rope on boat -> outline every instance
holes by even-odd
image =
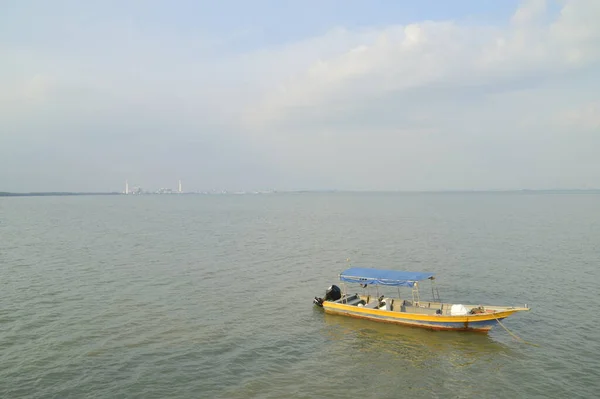
[[[500,326],[501,326],[514,338],[526,344],[531,345],[537,347],[539,347],[539,345],[526,341],[518,336],[512,332],[502,323],[501,323],[499,319],[494,316],[494,317]]]

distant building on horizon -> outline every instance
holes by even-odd
[[[126,195],[153,194],[171,194],[175,193],[182,194],[183,192],[182,185],[182,181],[178,179],[178,187],[176,192],[174,189],[168,188],[161,188],[155,191],[151,191],[145,192],[142,188],[137,186],[130,190],[129,184],[127,179],[125,182],[125,189],[122,193]]]

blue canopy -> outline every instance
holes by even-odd
[[[369,268],[350,268],[340,274],[340,280],[345,282],[367,284],[394,286],[414,287],[415,282],[428,279],[434,276],[434,273],[420,272],[414,272],[390,270],[385,270]]]

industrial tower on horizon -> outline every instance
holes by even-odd
[[[125,189],[123,193],[126,195],[133,194],[141,194],[145,192],[139,187],[136,187],[132,190],[130,190],[128,182],[126,179],[125,184]],[[157,194],[171,194],[175,192],[173,189],[166,188],[162,188],[155,192]],[[182,186],[182,182],[180,178],[178,181],[178,187],[176,193],[181,194],[183,193]]]

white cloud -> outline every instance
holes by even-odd
[[[557,120],[558,123],[563,125],[566,129],[578,131],[594,131],[600,135],[600,101],[586,104],[576,108],[569,109],[559,114]]]
[[[568,142],[550,131],[565,128],[564,124],[553,125],[554,115],[564,113],[576,103],[599,101],[600,73],[596,71],[600,55],[600,2],[593,0],[566,1],[560,14],[550,21],[545,1],[523,2],[506,26],[469,26],[454,22],[422,22],[370,31],[366,34],[337,32],[336,43],[346,42],[346,51],[318,57],[301,74],[296,73],[280,86],[246,109],[245,126],[254,131],[254,138],[275,154],[279,163],[310,175],[317,174],[334,185],[357,188],[510,188],[578,185],[577,157],[571,158],[571,166],[565,166],[561,157],[561,180],[556,181],[538,166],[546,165],[548,172],[555,169],[558,149],[567,154],[580,147],[579,137],[573,131]],[[562,118],[596,130],[596,108],[589,106]],[[600,162],[594,169],[600,181]],[[284,52],[289,55],[294,44]]]
[[[523,2],[521,6],[516,10],[511,19],[511,23],[518,26],[523,26],[528,27],[538,22],[541,17],[543,16],[547,9],[547,4],[546,0],[528,0]]]
[[[27,99],[33,101],[40,101],[45,99],[47,95],[51,83],[49,78],[40,74],[36,74],[30,79],[25,82],[23,89],[23,96]]]
[[[354,102],[365,102],[373,96],[415,88],[427,88],[432,85],[462,86],[467,85],[502,85],[508,80],[526,78],[532,75],[560,73],[595,63],[600,55],[600,27],[591,16],[600,17],[599,2],[592,0],[567,2],[558,18],[549,25],[538,22],[546,9],[544,0],[532,0],[524,3],[515,13],[509,26],[505,29],[476,26],[463,26],[450,22],[426,22],[386,28],[363,36],[346,32],[348,50],[325,59],[319,58],[300,76],[296,76],[268,95],[260,106],[249,111],[252,121],[268,122],[284,119],[298,109],[323,107],[325,113],[339,102],[352,98]],[[290,49],[281,56],[288,61]]]

